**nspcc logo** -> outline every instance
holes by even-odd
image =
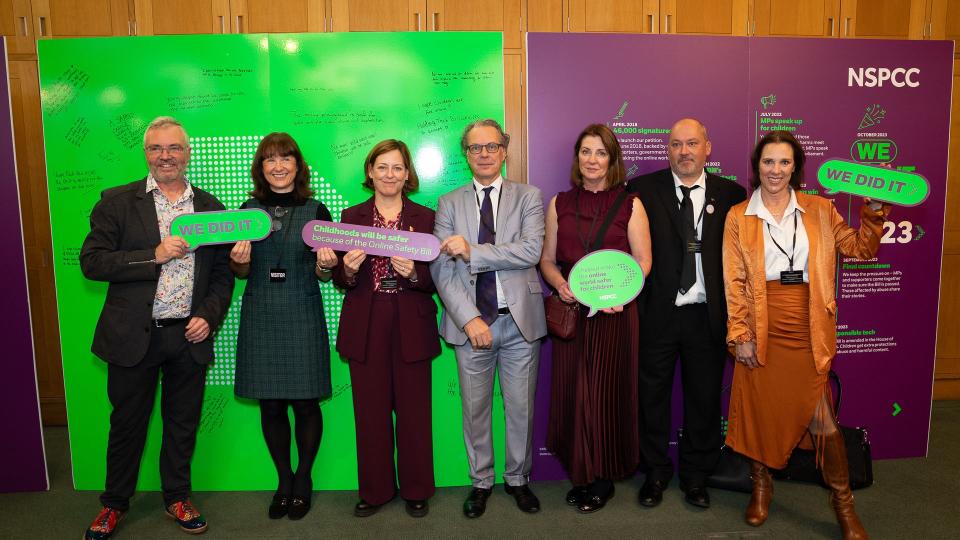
[[[848,88],[856,85],[862,87],[882,87],[886,81],[898,88],[906,86],[914,88],[920,86],[919,78],[920,68],[904,68],[900,67],[892,69],[883,67],[879,67],[856,68],[850,67],[848,70]]]

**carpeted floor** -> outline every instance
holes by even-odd
[[[457,538],[491,537],[579,538],[839,538],[839,529],[827,501],[828,492],[818,486],[777,481],[770,518],[762,528],[747,527],[742,518],[748,495],[711,489],[712,507],[708,510],[695,509],[684,503],[675,481],[665,494],[664,503],[655,509],[642,508],[635,502],[640,480],[618,482],[616,496],[599,513],[583,516],[564,504],[567,482],[536,483],[532,486],[544,506],[537,515],[522,514],[498,484],[484,517],[470,521],[461,514],[461,505],[468,488],[442,488],[431,501],[430,515],[419,520],[408,517],[399,499],[372,517],[360,519],[351,516],[356,497],[354,492],[315,492],[313,510],[300,522],[267,520],[266,511],[271,492],[197,492],[193,499],[211,523],[204,539]],[[960,405],[960,401],[934,403],[929,457],[924,459],[890,460],[874,462],[875,486],[856,492],[857,509],[872,539],[899,539],[960,538]],[[44,493],[0,494],[0,506],[7,518],[0,522],[0,539],[79,539],[99,508],[96,493],[72,490],[66,428],[49,428],[45,431],[52,489]],[[187,539],[162,512],[160,493],[138,493],[114,539]]]

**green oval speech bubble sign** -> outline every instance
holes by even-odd
[[[631,255],[619,250],[607,249],[593,252],[580,259],[570,271],[568,278],[569,285],[573,294],[578,301],[591,309],[588,316],[592,316],[599,310],[624,305],[636,298],[643,286],[644,278],[641,267]]]
[[[205,245],[232,243],[243,240],[257,241],[267,237],[270,233],[272,221],[268,213],[260,209],[242,209],[236,210],[191,213],[177,216],[171,224],[171,235],[181,236],[189,245],[190,249],[195,249],[200,246]]]
[[[832,194],[838,192],[861,196],[881,201],[904,206],[915,206],[924,202],[929,195],[929,183],[926,178],[919,174],[858,163],[840,159],[832,159],[823,163],[818,170],[817,177],[820,184]]]

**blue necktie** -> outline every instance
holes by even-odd
[[[496,275],[494,271],[477,273],[476,280],[476,295],[477,307],[480,312],[482,320],[491,326],[498,316],[498,306],[496,286]],[[490,195],[493,187],[483,188],[484,196],[480,209],[480,221],[477,241],[481,244],[495,244],[495,226]]]

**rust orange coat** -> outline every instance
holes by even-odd
[[[867,259],[874,257],[879,246],[884,218],[889,212],[888,204],[878,211],[873,211],[865,203],[861,209],[859,230],[848,226],[829,200],[818,196],[805,194],[798,191],[796,195],[797,203],[803,210],[803,225],[809,240],[809,310],[811,346],[818,373],[826,373],[836,352],[836,322],[837,306],[835,297],[837,251],[846,256]],[[768,322],[763,221],[755,215],[745,215],[749,199],[731,208],[726,218],[723,246],[723,264],[728,317],[727,343],[756,341],[757,359],[762,366],[766,364]]]

